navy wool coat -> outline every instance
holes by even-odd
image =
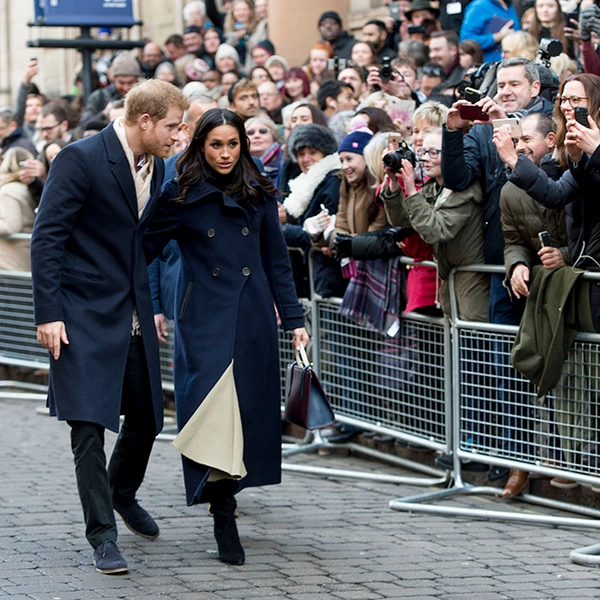
[[[155,159],[151,195],[140,220],[134,181],[129,164],[113,127],[109,126],[99,134],[72,144],[62,150],[53,162],[43,193],[31,240],[31,258],[35,324],[63,320],[70,345],[62,345],[60,357],[56,362],[51,356],[48,403],[51,413],[61,420],[78,420],[96,423],[114,431],[118,431],[124,373],[131,335],[132,315],[135,306],[139,318],[150,381],[157,433],[162,429],[163,407],[157,337],[154,325],[143,244],[143,232],[152,216],[161,187],[164,170],[163,160]]]
[[[295,292],[287,250],[280,228],[276,199],[264,196],[256,203],[243,206],[206,181],[200,182],[190,189],[186,201],[182,203],[168,202],[179,195],[176,179],[163,188],[156,217],[145,235],[150,259],[159,251],[168,239],[176,238],[181,250],[181,269],[175,294],[175,340],[174,373],[178,427],[183,427],[234,359],[234,373],[244,436],[244,461],[248,474],[239,482],[239,488],[279,483],[281,479],[281,433],[279,356],[274,302],[286,331],[304,326],[303,312]],[[202,491],[209,469],[184,457],[183,464],[188,505],[204,501]]]

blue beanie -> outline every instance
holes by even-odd
[[[369,132],[357,130],[345,136],[339,145],[338,152],[349,152],[362,155],[365,147],[373,137],[373,134]]]

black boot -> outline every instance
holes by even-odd
[[[215,482],[208,483],[206,487],[207,496],[211,504],[211,509],[214,519],[214,534],[218,545],[219,559],[226,564],[241,565],[245,563],[245,554],[239,538],[235,517],[235,511],[237,504],[233,493],[237,487],[237,483],[229,478]]]

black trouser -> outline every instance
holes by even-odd
[[[125,417],[107,470],[104,449],[104,427],[94,423],[81,421],[67,421],[71,427],[71,441],[79,493],[82,504],[86,526],[86,537],[94,549],[107,540],[116,542],[117,533],[112,500],[125,507],[132,503],[143,480],[156,434],[151,392],[143,345],[141,336],[132,336],[126,365],[121,402],[121,412]]]

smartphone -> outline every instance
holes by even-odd
[[[392,17],[394,21],[399,22],[400,22],[401,18],[400,2],[396,1],[392,1],[389,5],[389,13],[390,17]]]
[[[347,59],[335,57],[327,60],[327,69],[336,73],[338,73],[346,68],[347,63]]]
[[[589,113],[587,107],[578,106],[574,108],[574,117],[576,121],[580,124],[585,127],[590,128],[587,118]]]
[[[538,233],[538,237],[542,248],[547,247],[551,247],[551,239],[549,234],[547,231],[543,231]]]
[[[510,131],[512,139],[520,139],[522,136],[522,129],[520,124],[520,120],[516,118],[508,118],[506,119],[496,119],[492,121],[494,129],[505,127]]]
[[[414,25],[410,25],[412,26],[408,26],[407,31],[409,35],[414,35],[416,34],[425,35],[426,33],[425,27],[421,25],[418,26]]]
[[[476,89],[471,87],[466,87],[464,90],[464,99],[473,104],[477,102],[483,97],[483,93]]]
[[[479,106],[471,104],[461,104],[459,108],[459,112],[461,119],[469,121],[489,121],[489,115],[482,110]]]
[[[388,145],[390,142],[393,146],[394,150],[398,150],[399,149],[401,140],[402,140],[402,136],[399,134],[396,134],[392,133],[388,135]]]

